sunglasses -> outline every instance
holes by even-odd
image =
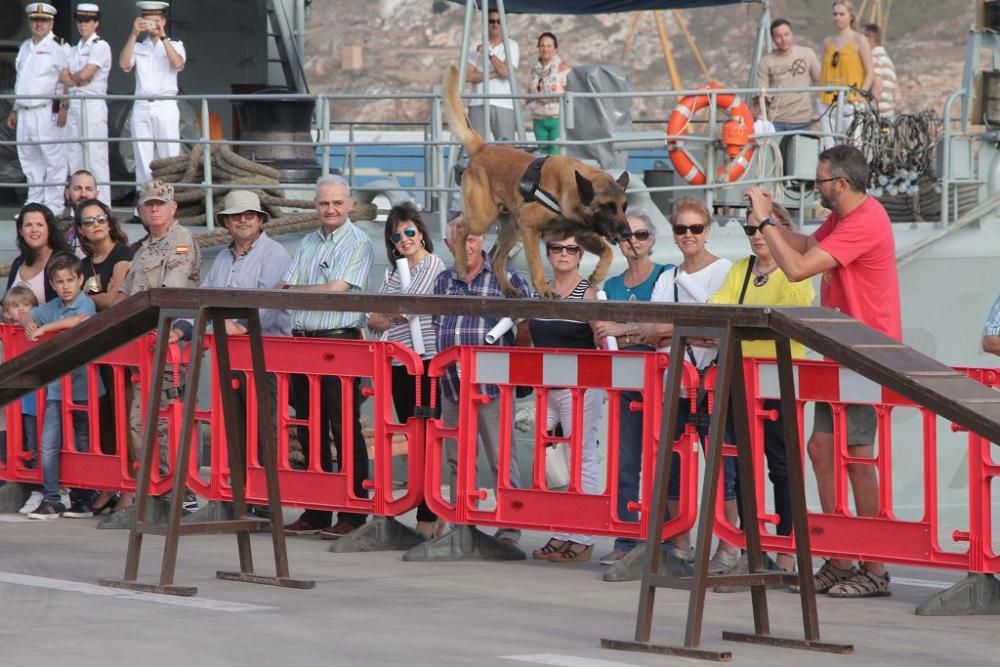
[[[109,216],[102,214],[101,215],[85,217],[81,219],[81,227],[89,227],[98,224],[106,224],[109,220]]]
[[[399,243],[402,239],[404,234],[407,238],[414,239],[417,233],[417,229],[413,227],[408,227],[403,230],[402,234],[398,233],[391,234],[390,239],[393,244]]]
[[[581,247],[577,245],[565,245],[553,243],[547,245],[547,250],[549,254],[567,254],[571,256],[577,256],[581,251]]]
[[[683,236],[689,231],[694,235],[701,235],[705,230],[705,224],[695,224],[693,225],[673,225],[673,233],[678,236]]]
[[[832,56],[831,61],[831,67],[835,68],[838,66],[840,55],[839,51],[835,51]]]
[[[497,20],[488,20],[488,24],[491,25],[499,25],[501,21]]]
[[[650,239],[651,235],[650,231],[646,229],[641,229],[631,233],[631,238],[641,241],[646,241]],[[622,240],[627,240],[626,238]]]

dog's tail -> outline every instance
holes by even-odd
[[[445,116],[452,134],[464,145],[471,155],[477,152],[486,142],[472,127],[467,116],[460,97],[460,91],[459,72],[457,67],[451,66],[446,72],[443,84],[444,95],[443,100],[443,107]]]

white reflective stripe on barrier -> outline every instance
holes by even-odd
[[[543,359],[542,383],[547,386],[574,387],[578,385],[579,370],[579,362],[576,354],[544,354]]]
[[[759,393],[758,398],[781,398],[780,387],[777,366],[776,364],[759,365]],[[799,369],[797,365],[793,365],[793,376],[795,391],[795,395],[799,397]]]
[[[847,403],[872,403],[877,404],[883,402],[883,388],[878,384],[846,368],[839,368],[839,390],[840,400]]]
[[[476,384],[509,384],[510,374],[509,352],[476,352],[475,380]]]
[[[644,387],[644,379],[645,361],[644,357],[634,356],[620,356],[616,355],[612,360],[612,388],[617,389],[629,389],[642,390]]]

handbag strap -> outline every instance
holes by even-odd
[[[755,264],[756,256],[752,254],[749,258],[748,266],[746,272],[743,282],[739,297],[738,304],[742,304],[748,287],[749,280]]]

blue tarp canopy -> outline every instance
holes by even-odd
[[[560,14],[595,14],[625,12],[660,9],[659,10],[693,8],[722,5],[741,4],[759,4],[760,0],[504,0],[504,7],[507,13]],[[496,0],[486,0],[491,8],[496,6]],[[467,0],[450,0],[455,3],[465,5]]]

